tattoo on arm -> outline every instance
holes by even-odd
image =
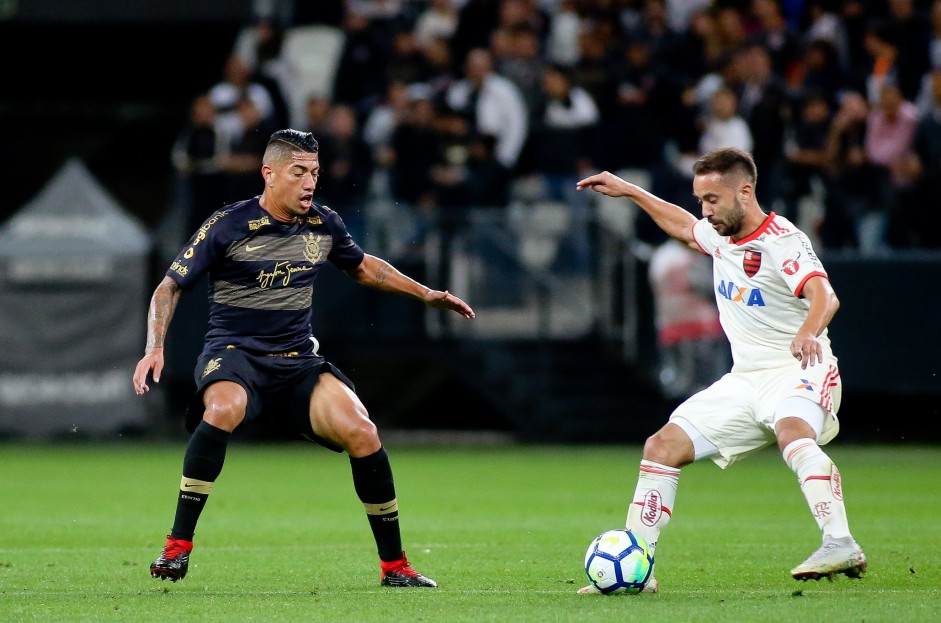
[[[391,272],[390,266],[386,265],[380,265],[376,273],[375,280],[377,286],[382,286],[388,277]]]
[[[181,294],[181,290],[177,284],[171,280],[166,280],[157,287],[152,297],[147,320],[147,336],[145,353],[154,349],[163,347],[168,327]]]

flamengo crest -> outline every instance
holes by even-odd
[[[762,253],[759,251],[746,250],[744,255],[743,262],[743,268],[746,274],[749,278],[754,277],[760,269]]]

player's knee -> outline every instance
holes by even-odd
[[[366,456],[379,450],[381,446],[377,428],[373,422],[367,418],[360,418],[355,424],[345,429],[343,434],[342,445],[351,456],[358,457]]]
[[[241,404],[236,401],[214,401],[205,406],[203,418],[206,421],[216,427],[231,432],[243,421],[245,414],[245,405]]]
[[[661,463],[663,458],[667,453],[666,445],[659,432],[652,435],[646,439],[643,450],[643,455],[644,459]]]
[[[230,381],[220,381],[208,386],[202,396],[204,406],[203,419],[214,426],[232,432],[244,419],[246,414],[248,399],[244,389],[240,386]]]
[[[681,467],[690,463],[693,459],[692,445],[688,438],[680,431],[681,436],[670,434],[670,430],[661,430],[648,437],[644,445],[643,459],[672,467]]]

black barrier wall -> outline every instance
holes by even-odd
[[[908,395],[934,395],[941,401],[941,276],[941,257],[937,254],[906,252],[896,252],[890,257],[876,259],[823,256],[824,262],[841,303],[841,307],[831,324],[830,333],[838,357],[846,391]]]

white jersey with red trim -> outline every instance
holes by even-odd
[[[693,225],[693,237],[704,253],[712,256],[715,293],[722,327],[730,342],[733,359],[733,371],[745,371],[791,365],[796,362],[790,351],[790,344],[806,318],[810,303],[800,295],[807,280],[815,276],[828,277],[807,236],[787,219],[772,212],[754,233],[740,241],[719,235],[705,218]],[[834,360],[826,328],[818,337],[824,349],[824,355]]]

